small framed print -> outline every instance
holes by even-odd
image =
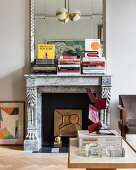
[[[24,114],[25,102],[21,101],[22,102],[0,102],[0,145],[22,145],[24,140]]]
[[[103,25],[98,25],[98,40],[99,38],[102,44],[103,42]]]

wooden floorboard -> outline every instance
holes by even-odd
[[[23,147],[19,146],[0,146],[0,170],[68,170],[67,165],[68,161],[68,157],[66,156],[51,156],[39,155],[35,156],[31,155],[27,156],[22,155],[23,151]],[[80,170],[78,169],[68,169],[71,170]],[[84,169],[79,169],[82,170]]]
[[[67,166],[68,160],[67,156],[51,156],[39,155],[35,156],[35,155],[24,156],[23,153],[23,147],[19,146],[0,146],[0,170],[68,170]]]

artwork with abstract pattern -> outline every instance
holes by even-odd
[[[24,102],[16,102],[14,103],[10,102],[8,103],[0,102],[0,144],[22,144],[23,142],[24,131],[23,133],[24,126]]]
[[[0,107],[0,139],[18,139],[18,134],[19,118],[19,108],[9,107]]]

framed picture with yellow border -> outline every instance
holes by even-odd
[[[22,145],[24,140],[24,114],[25,102],[23,101],[19,101],[15,102],[0,102],[0,145]]]

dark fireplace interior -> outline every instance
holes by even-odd
[[[88,119],[89,105],[91,103],[89,98],[87,94],[85,93],[43,93],[42,96],[42,146],[44,149],[45,147],[48,153],[49,149],[50,148],[54,147],[54,138],[55,140],[54,133],[54,109],[82,109],[82,129],[85,130],[87,129],[88,125],[92,124],[92,122]],[[62,137],[62,147],[60,148],[60,152],[67,152],[68,150],[69,137]]]

